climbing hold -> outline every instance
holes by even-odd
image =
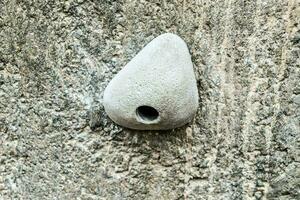
[[[104,96],[103,100],[105,110],[110,118],[119,125],[133,129],[146,130],[164,130],[179,127],[189,122],[195,115],[198,105],[198,94],[197,87],[190,55],[186,44],[178,35],[167,33],[159,36],[153,40],[140,51],[110,82],[104,92]]]

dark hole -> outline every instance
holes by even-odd
[[[146,121],[152,121],[158,118],[159,114],[157,110],[155,108],[148,106],[142,106],[138,107],[136,111],[138,116],[142,119]]]

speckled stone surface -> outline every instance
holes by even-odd
[[[177,35],[169,33],[165,33],[157,37],[148,44],[113,78],[105,90],[103,100],[105,110],[111,119],[122,126],[134,129],[147,130],[163,130],[176,128],[186,124],[192,120],[198,108],[198,92],[190,54],[185,42]],[[156,116],[151,116],[151,110],[139,111],[142,106],[152,107],[157,112]]]
[[[151,0],[136,1],[84,0],[0,0],[0,199],[113,199],[148,199],[187,199],[191,200],[206,199],[250,199],[299,200],[299,157],[300,113],[299,101],[300,91],[299,44],[300,38],[299,25],[299,1],[295,0],[223,0],[190,1],[178,0],[171,1]],[[159,35],[168,31],[179,35],[188,45],[194,66],[199,94],[199,108],[192,123],[175,130],[165,131],[135,131],[121,128],[111,121],[105,113],[102,105],[103,92],[109,82],[145,45]]]

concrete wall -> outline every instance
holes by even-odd
[[[300,138],[300,69],[299,62],[300,49],[299,0],[168,0],[115,1],[111,0],[0,0],[0,199],[185,199],[278,199],[283,200],[300,198]],[[113,76],[150,41],[160,34],[170,32],[180,35],[188,44],[194,65],[200,98],[197,115],[192,123],[176,130],[159,132],[134,131],[117,126],[103,113],[102,98],[104,89]]]

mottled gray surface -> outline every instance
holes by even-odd
[[[300,10],[299,0],[272,0],[166,1],[139,1],[71,0],[67,1],[41,0],[0,0],[0,199],[198,199],[276,199],[283,200],[300,198],[300,138],[300,75],[299,58],[300,46],[299,17]],[[185,127],[173,131],[155,132],[140,132],[121,128],[110,121],[104,112],[101,101],[104,89],[113,76],[145,45],[154,38],[163,32],[172,32],[181,36],[187,43],[191,52],[200,96],[198,113],[194,121]]]

